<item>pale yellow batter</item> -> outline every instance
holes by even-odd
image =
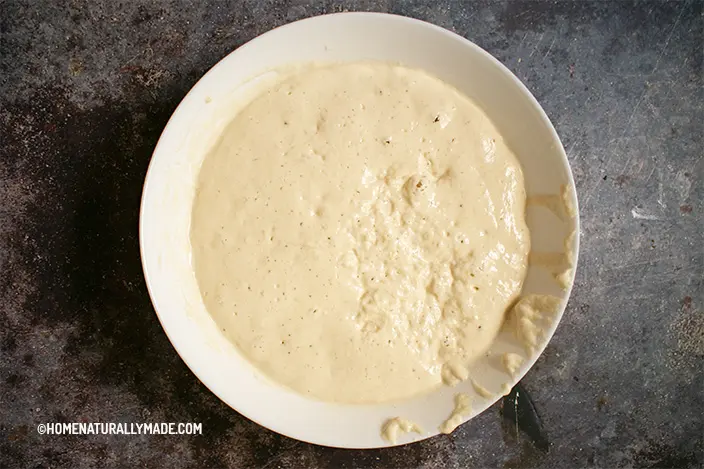
[[[451,414],[439,427],[440,432],[447,434],[452,433],[457,427],[463,423],[465,418],[471,413],[471,399],[468,394],[460,393],[454,397],[455,406]]]
[[[395,417],[384,422],[382,426],[381,433],[382,438],[391,443],[396,444],[400,432],[401,433],[407,433],[414,432],[420,434],[424,433],[418,425],[413,422],[403,418]]]
[[[552,321],[552,317],[557,313],[560,305],[561,299],[552,295],[528,294],[520,299],[513,307],[509,315],[508,320],[516,338],[522,343],[525,349],[529,354],[533,354],[543,342],[546,331]]]
[[[275,381],[305,395],[326,401],[365,403],[400,399],[427,392],[441,384],[443,374],[465,380],[464,366],[486,351],[500,328],[505,312],[521,290],[529,251],[529,234],[524,219],[525,197],[522,173],[518,162],[483,112],[455,89],[420,71],[375,62],[305,68],[257,97],[236,116],[202,166],[194,205],[191,232],[193,265],[205,305],[223,331],[255,366]]]

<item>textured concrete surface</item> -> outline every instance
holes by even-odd
[[[539,467],[702,467],[704,329],[703,304],[703,69],[704,20],[701,1],[414,1],[378,0],[345,2],[288,0],[186,1],[0,1],[0,467],[295,467],[396,468]],[[528,85],[553,120],[569,154],[581,202],[583,244],[575,288],[566,315],[546,353],[522,382],[532,395],[551,444],[547,453],[502,431],[498,404],[451,435],[385,451],[347,451],[322,448],[287,439],[255,425],[224,405],[191,374],[170,345],[153,312],[141,274],[137,236],[138,207],[142,182],[154,143],[173,109],[199,76],[231,50],[272,27],[307,16],[342,10],[388,11],[428,20],[471,39],[499,58]],[[35,425],[49,421],[141,422],[146,421],[203,422],[203,436],[39,436]]]

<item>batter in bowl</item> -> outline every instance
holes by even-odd
[[[383,63],[355,63],[307,67],[260,94],[236,116],[203,164],[198,180],[191,225],[192,263],[205,306],[226,335],[255,366],[273,380],[313,399],[346,403],[373,403],[402,399],[431,391],[442,383],[466,378],[465,366],[488,349],[503,322],[504,314],[521,290],[531,244],[524,218],[525,193],[521,166],[486,115],[458,90],[421,71]]]

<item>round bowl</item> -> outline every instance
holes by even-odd
[[[202,160],[242,104],[287,65],[310,62],[387,61],[425,70],[464,92],[489,115],[522,164],[528,200],[547,200],[562,191],[576,207],[576,196],[570,168],[561,142],[544,111],[523,84],[504,66],[478,46],[451,32],[421,21],[393,15],[370,13],[345,13],[314,17],[289,24],[260,36],[226,56],[197,83],[179,105],[164,130],[154,152],[145,181],[140,216],[140,248],[147,286],[160,322],[177,352],[200,380],[230,407],[263,426],[290,437],[321,445],[351,448],[374,448],[394,445],[381,437],[380,428],[387,419],[399,416],[413,421],[425,430],[422,434],[401,435],[396,445],[431,437],[453,409],[453,396],[461,391],[473,397],[472,411],[465,421],[489,407],[533,365],[557,327],[571,289],[572,274],[562,290],[546,266],[534,263],[529,266],[523,293],[551,294],[560,297],[560,308],[545,323],[533,353],[527,353],[508,328],[504,328],[485,357],[474,362],[469,372],[489,393],[478,393],[470,380],[401,402],[366,405],[345,405],[311,400],[272,383],[247,361],[221,333],[203,305],[191,264],[189,229],[196,179]],[[526,209],[533,251],[570,253],[574,270],[578,249],[578,217],[559,216],[545,204]],[[501,356],[508,352],[524,355],[523,364],[511,377],[501,365]],[[565,248],[565,238],[575,232],[574,240]]]

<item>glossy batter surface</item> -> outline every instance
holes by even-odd
[[[501,326],[504,314],[522,288],[529,249],[529,235],[524,219],[525,197],[521,167],[485,114],[457,90],[423,72],[381,63],[358,63],[305,69],[259,95],[235,117],[201,168],[193,211],[191,235],[193,265],[205,305],[224,332],[255,366],[279,383],[319,400],[353,403],[381,402],[409,397],[435,389],[449,371],[460,369],[487,349]]]

